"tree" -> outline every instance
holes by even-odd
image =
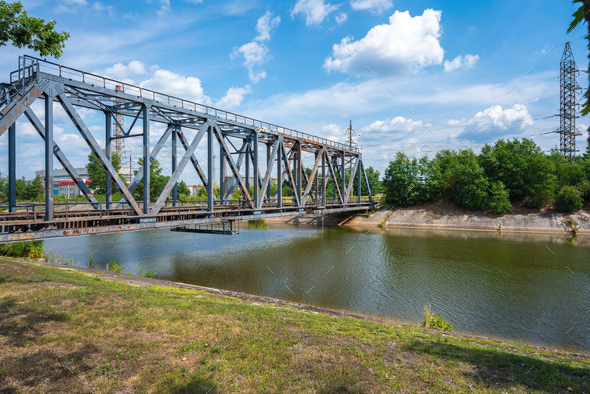
[[[22,199],[29,201],[34,201],[39,197],[43,196],[44,190],[44,183],[42,178],[38,174],[30,183],[26,185],[24,189]]]
[[[177,192],[179,196],[189,196],[191,195],[191,191],[183,180],[181,180],[177,185]]]
[[[150,199],[157,198],[161,193],[171,177],[162,175],[162,169],[159,164],[158,160],[154,159],[150,165]],[[134,197],[138,200],[143,200],[143,179],[138,185],[134,192]],[[143,165],[143,159],[139,157],[138,164],[141,168]],[[137,171],[136,169],[135,173],[136,175]]]
[[[5,1],[0,1],[0,46],[5,46],[9,41],[13,45],[19,48],[27,47],[37,52],[42,56],[46,56],[50,55],[59,58],[63,53],[65,46],[65,41],[70,37],[69,33],[65,32],[58,33],[54,30],[56,21],[52,20],[46,23],[44,19],[29,16],[20,2],[8,3]]]
[[[91,153],[88,157],[88,164],[85,166],[88,172],[89,182],[89,188],[93,190],[95,194],[106,194],[106,171],[103,167],[94,153]],[[120,169],[120,159],[118,154],[114,152],[111,158],[111,163],[117,173]]]
[[[380,173],[371,166],[365,169],[366,176],[368,181],[371,192],[373,196],[381,192],[382,185],[380,179]],[[367,192],[364,180],[361,183],[361,193],[366,196]]]
[[[420,174],[417,160],[408,158],[404,153],[398,152],[394,161],[390,162],[388,167],[385,172],[383,183],[385,190],[385,199],[386,203],[395,206],[406,207],[418,203],[420,199],[420,184],[418,177]]]
[[[563,186],[559,192],[556,196],[555,201],[555,208],[561,211],[566,212],[577,211],[581,209],[583,204],[582,197],[580,191],[574,187],[570,186]]]

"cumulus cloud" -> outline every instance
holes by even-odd
[[[216,104],[216,107],[224,109],[232,109],[240,106],[243,101],[245,95],[251,93],[251,89],[249,85],[244,86],[246,87],[233,87],[229,88],[225,96],[220,99]]]
[[[155,91],[177,96],[178,97],[203,103],[209,102],[209,100],[203,93],[202,85],[200,79],[195,77],[185,77],[174,73],[170,71],[160,69],[155,71],[154,75],[149,79],[141,82],[140,87],[144,87]]]
[[[156,12],[158,16],[162,16],[168,12],[170,11],[170,0],[160,0],[160,5],[161,5],[160,9]]]
[[[241,55],[245,58],[243,64],[248,70],[249,78],[253,83],[257,83],[262,79],[266,77],[266,71],[256,69],[268,60],[270,51],[264,42],[270,40],[270,32],[279,25],[281,20],[279,16],[273,17],[272,13],[268,11],[258,19],[256,27],[258,34],[253,41],[234,49],[230,55],[230,59],[234,59]]]
[[[114,79],[124,81],[122,82],[134,83],[132,77],[139,75],[144,75],[148,73],[147,67],[142,61],[133,60],[126,65],[122,63],[118,63],[108,68],[101,73],[100,74]]]
[[[483,111],[477,113],[472,119],[451,120],[447,123],[451,126],[458,127],[462,129],[457,133],[451,135],[450,138],[469,138],[468,136],[488,136],[496,139],[509,134],[520,134],[526,127],[535,124],[528,111],[527,107],[522,104],[516,104],[509,108],[503,109],[501,105],[494,105]]]
[[[292,17],[300,13],[305,14],[306,18],[306,25],[312,25],[322,23],[327,16],[338,9],[340,5],[334,5],[329,3],[325,3],[324,0],[298,0],[296,4],[293,8],[291,13]]]
[[[464,58],[460,55],[451,61],[444,61],[444,70],[447,72],[455,70],[461,68],[470,68],[474,67],[479,60],[479,55],[466,55]]]
[[[408,11],[402,12],[396,11],[389,19],[389,23],[373,27],[364,38],[356,41],[350,36],[343,39],[340,43],[333,46],[332,56],[325,60],[324,67],[327,71],[334,70],[358,75],[367,74],[371,71],[381,75],[387,75],[396,74],[419,70],[430,65],[438,65],[442,63],[444,56],[444,51],[439,42],[441,31],[440,21],[441,17],[441,11],[426,9],[421,16],[412,17]]]
[[[352,0],[350,3],[352,8],[356,10],[365,10],[380,14],[381,13],[386,10],[393,7],[393,2],[390,0]]]

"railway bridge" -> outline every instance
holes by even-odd
[[[0,138],[8,138],[8,201],[0,202],[0,243],[68,236],[163,228],[170,228],[180,231],[199,231],[200,226],[222,223],[223,234],[235,220],[250,220],[278,216],[372,209],[374,203],[359,148],[130,84],[28,56],[19,57],[18,69],[10,74],[9,81],[1,85],[0,108]],[[16,144],[18,140],[17,120],[24,116],[44,142],[44,203],[16,203]],[[63,108],[73,127],[83,139],[106,173],[105,198],[97,199],[67,157],[68,146],[58,146],[54,138],[54,108]],[[142,166],[131,179],[125,180],[117,172],[112,163],[112,146],[117,139],[140,138]],[[53,186],[54,158],[66,171],[88,201],[59,203],[54,201]],[[194,169],[207,193],[207,198],[202,201],[180,201],[177,192],[179,178],[188,167]],[[171,176],[159,196],[150,195],[150,164],[158,158],[165,146],[171,149],[165,165],[170,165]],[[80,112],[82,108],[85,114],[95,111],[105,121],[98,127],[87,126]],[[214,170],[217,159],[219,167],[219,198],[215,194]],[[104,143],[102,147],[90,128],[104,130]],[[163,129],[156,143],[150,139],[150,130]],[[292,196],[283,196],[283,185],[290,187]],[[230,198],[237,189],[242,192],[239,201]],[[304,159],[310,163],[311,173],[307,173]],[[112,201],[116,191],[121,200]]]

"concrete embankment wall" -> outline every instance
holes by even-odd
[[[345,223],[350,226],[380,226],[382,221],[387,228],[412,228],[454,230],[487,231],[517,232],[540,233],[556,233],[563,234],[572,233],[573,229],[569,219],[573,219],[579,235],[590,235],[590,213],[583,211],[571,214],[551,213],[508,214],[499,216],[471,214],[460,212],[453,212],[439,213],[426,209],[406,208],[408,209],[395,209],[390,211],[383,209],[368,217],[364,215],[357,215]]]

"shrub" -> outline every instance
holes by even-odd
[[[435,329],[448,331],[452,331],[453,327],[452,325],[444,320],[441,314],[436,315],[435,313],[431,313],[429,306],[424,306],[425,318],[422,323],[423,327]]]
[[[33,259],[38,259],[42,257],[43,253],[43,241],[30,241],[26,242],[21,242],[4,244],[0,244],[0,255],[15,257],[27,257]]]
[[[111,272],[120,273],[122,272],[122,266],[116,263],[116,261],[113,261],[109,269],[109,265],[107,263],[107,271],[109,271],[110,269]]]
[[[563,186],[555,198],[555,208],[561,211],[566,212],[574,212],[579,210],[582,208],[583,202],[582,196],[580,191],[576,188],[572,186]]]

